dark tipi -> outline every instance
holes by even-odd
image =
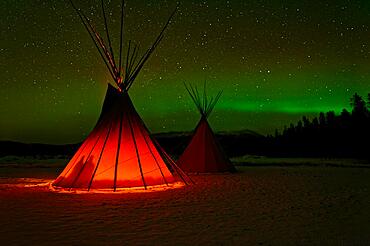
[[[209,124],[207,119],[218,101],[222,93],[221,91],[214,97],[207,98],[206,91],[206,83],[204,86],[203,97],[201,98],[196,87],[188,86],[185,83],[185,87],[201,115],[200,121],[196,127],[190,142],[177,162],[180,168],[186,172],[191,173],[203,173],[226,172],[234,172],[235,170],[234,166],[226,156],[215,136]]]
[[[138,47],[129,41],[125,62],[122,58],[123,28],[124,2],[122,2],[120,42],[118,60],[114,55],[108,28],[103,0],[101,2],[106,34],[107,46],[105,41],[96,30],[89,18],[71,2],[99,52],[113,79],[115,86],[109,84],[99,120],[92,131],[77,151],[66,167],[52,184],[53,188],[61,190],[106,191],[115,191],[135,188],[144,189],[182,185],[187,184],[192,181],[172,160],[153,138],[135,108],[129,96],[128,91],[145,63],[163,38],[164,32],[175,12],[171,16],[150,48],[138,60]]]

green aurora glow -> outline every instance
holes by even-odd
[[[191,130],[196,124],[199,116],[183,86],[184,81],[201,86],[206,78],[210,94],[222,89],[224,93],[209,120],[216,131],[228,131],[248,129],[264,134],[273,133],[275,129],[296,121],[304,115],[314,116],[323,111],[335,110],[338,114],[343,108],[349,109],[349,98],[356,92],[364,96],[370,91],[370,5],[368,1],[360,1],[350,4],[345,1],[319,2],[314,8],[309,1],[278,3],[266,1],[201,1],[184,1],[164,40],[131,89],[130,94],[137,109],[150,129],[155,132]],[[98,117],[109,76],[92,43],[67,2],[59,1],[18,1],[4,0],[0,5],[1,49],[0,76],[0,139],[30,142],[64,143],[81,141],[91,130]],[[128,35],[134,40],[140,40],[144,48],[150,43],[174,6],[171,2],[147,0],[138,2],[128,1],[128,8],[132,8],[127,19]],[[111,23],[114,34],[118,25],[112,21],[118,16],[113,11]],[[89,9],[89,3],[75,0],[84,9]],[[113,41],[116,45],[117,37],[113,37]]]

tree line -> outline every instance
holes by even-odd
[[[370,146],[370,93],[367,94],[367,103],[359,94],[355,93],[349,100],[352,111],[344,109],[338,116],[334,111],[322,112],[311,120],[305,116],[295,124],[291,124],[285,127],[281,133],[276,129],[275,136],[267,136],[270,149],[273,155],[300,156],[355,157],[370,157]]]

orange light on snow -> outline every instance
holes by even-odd
[[[49,189],[54,192],[61,193],[82,194],[92,194],[97,193],[102,194],[100,193],[111,194],[136,193],[142,193],[159,192],[174,189],[181,188],[185,186],[186,185],[182,182],[177,182],[166,185],[161,185],[147,186],[146,189],[143,187],[120,188],[117,188],[115,192],[112,192],[112,189],[93,189],[87,190],[76,188],[66,188],[56,187],[52,185],[52,183],[49,184]]]

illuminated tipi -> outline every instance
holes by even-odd
[[[124,189],[141,188],[146,189],[156,187],[173,186],[179,184],[187,184],[191,181],[172,160],[150,135],[149,131],[135,109],[129,96],[128,91],[145,63],[163,38],[164,32],[175,12],[170,17],[151,47],[138,59],[138,46],[129,43],[124,66],[122,61],[123,17],[124,4],[122,0],[121,25],[119,55],[117,64],[113,51],[105,13],[104,5],[102,0],[102,9],[108,46],[96,30],[89,18],[71,2],[99,52],[115,83],[115,87],[109,84],[100,117],[95,127],[77,151],[61,174],[52,184],[55,189],[80,190],[89,191],[93,190],[116,191]]]
[[[201,115],[200,121],[196,127],[190,142],[177,162],[180,168],[186,172],[193,173],[202,173],[225,172],[234,172],[235,170],[233,165],[224,153],[210,126],[207,119],[218,101],[222,93],[222,90],[214,97],[207,98],[206,91],[206,83],[204,86],[203,97],[201,98],[196,87],[188,86],[185,83],[185,87]]]

